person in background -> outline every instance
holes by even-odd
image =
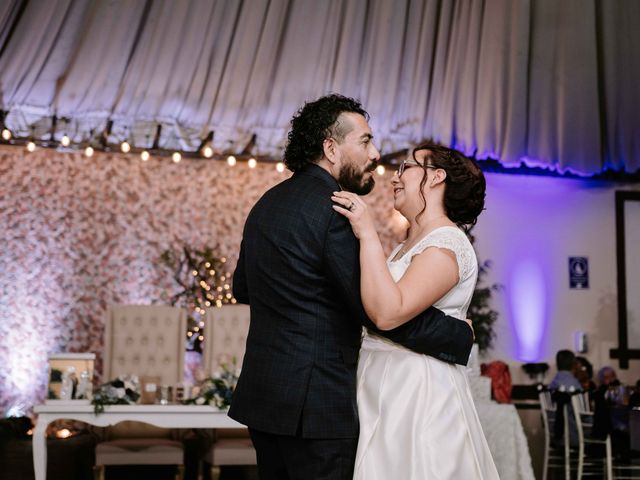
[[[624,389],[617,377],[616,371],[610,366],[605,366],[598,371],[597,375],[598,387],[593,396],[594,404],[594,421],[593,432],[595,437],[604,438],[610,434],[613,453],[617,460],[628,460],[629,452],[628,407]]]
[[[629,401],[629,405],[631,408],[640,407],[640,379],[636,381],[635,386],[633,392],[630,396]]]
[[[573,373],[576,360],[575,354],[569,350],[559,350],[556,355],[556,365],[558,371],[552,380],[549,386],[549,390],[554,390],[570,392],[574,392],[583,390],[581,384]]]
[[[556,355],[556,359],[557,373],[550,383],[549,388],[552,392],[554,400],[559,407],[568,403],[568,410],[567,410],[569,430],[569,441],[572,448],[578,446],[578,439],[577,428],[570,399],[571,393],[582,391],[581,385],[577,378],[573,374],[575,366],[576,360],[575,354],[569,350],[559,350]],[[563,415],[564,409],[558,408],[559,413],[556,419],[554,430],[554,442],[559,446],[564,445],[564,420]]]
[[[589,393],[590,398],[596,390],[597,386],[593,380],[593,366],[585,357],[581,356],[575,356],[574,375],[579,382],[583,391]]]
[[[620,385],[617,375],[614,369],[609,366],[605,366],[600,369],[597,374],[598,386],[598,390],[606,390],[611,387],[615,387]]]

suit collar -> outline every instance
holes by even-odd
[[[335,191],[342,190],[338,183],[332,175],[323,168],[315,164],[308,164],[305,168],[295,173],[295,175],[308,175],[316,178],[331,186]]]

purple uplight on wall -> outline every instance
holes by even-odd
[[[540,264],[535,259],[527,258],[515,265],[511,273],[509,303],[514,330],[516,345],[516,354],[520,360],[530,362],[539,361],[543,356],[543,343],[547,320],[547,294],[543,270]]]

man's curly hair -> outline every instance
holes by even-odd
[[[369,115],[357,100],[338,94],[331,94],[307,103],[294,115],[291,121],[291,128],[288,134],[288,139],[284,154],[284,162],[288,169],[294,172],[300,170],[310,163],[315,163],[323,157],[323,143],[326,138],[333,137],[340,143],[350,130],[339,124],[338,118],[342,112],[351,112],[363,115],[368,121]]]

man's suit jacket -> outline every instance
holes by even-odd
[[[238,264],[234,274],[233,291],[237,301],[250,304],[251,319],[242,371],[233,398],[229,416],[250,427],[264,432],[286,435],[300,434],[307,438],[355,438],[359,431],[356,397],[356,374],[362,327],[375,328],[363,309],[360,296],[359,244],[347,219],[332,209],[331,193],[341,188],[329,173],[317,165],[310,165],[264,194],[251,211],[246,221]],[[417,352],[428,354],[445,361],[466,364],[473,340],[471,330],[465,322],[447,316],[431,307],[417,318],[394,330],[381,333],[386,337]]]

